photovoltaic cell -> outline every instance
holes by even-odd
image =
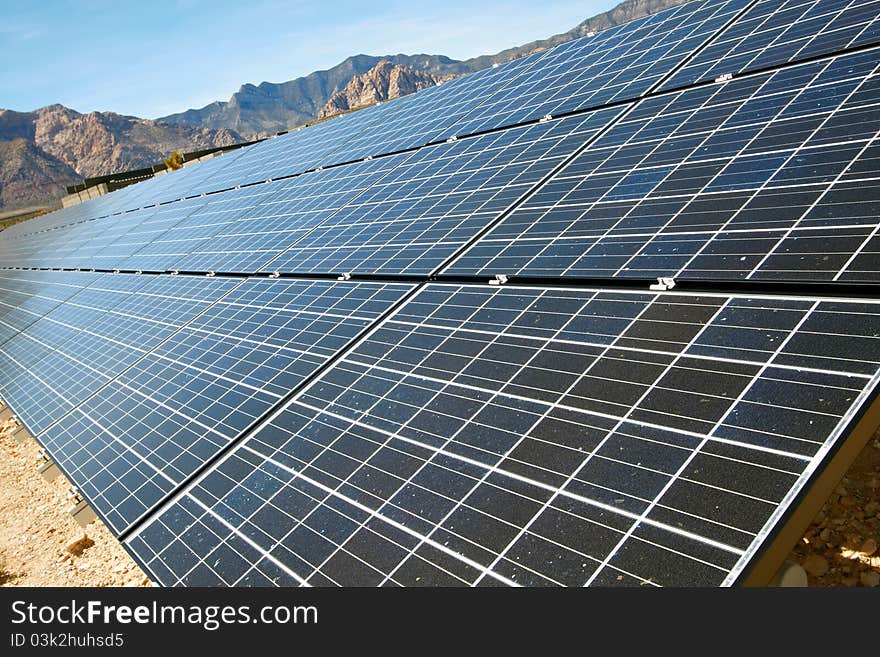
[[[697,0],[377,106],[335,118],[5,229],[0,234],[0,394],[116,535],[132,531],[125,544],[159,583],[178,585],[713,585],[739,583],[876,396],[880,372],[880,304],[848,297],[846,283],[877,283],[880,270],[880,89],[877,0]],[[659,277],[704,281],[716,294],[588,289],[572,278]],[[839,283],[840,295],[811,297],[774,294],[773,281]],[[757,282],[753,297],[724,290],[730,279]],[[524,285],[487,285],[497,274],[529,276]],[[483,279],[478,283],[431,282],[436,273]],[[36,267],[125,272],[38,271]],[[360,280],[330,280],[350,272]]]
[[[616,116],[619,110],[613,109],[565,119],[527,126],[437,145],[416,151],[357,198],[304,236],[278,257],[262,267],[263,271],[293,272],[429,274],[506,210],[537,183]]]
[[[115,335],[111,345],[97,339],[102,331],[91,326],[82,330],[90,339],[69,339],[48,361],[47,367],[31,366],[17,386],[22,392],[10,396],[11,405],[44,410],[44,415],[24,413],[22,418],[114,531],[121,532],[275,405],[293,388],[399,299],[409,289],[407,285],[296,280],[159,277],[138,277],[172,286],[197,284],[202,288],[196,295],[213,301],[177,305],[157,299],[151,311],[142,311],[142,317],[128,315],[145,304],[132,297],[116,305],[105,330]],[[39,390],[44,399],[21,402],[28,388]],[[100,360],[102,352],[118,366],[115,370]],[[113,351],[115,343],[124,346],[124,355]],[[33,380],[51,368],[44,381]],[[95,385],[76,386],[83,379]]]
[[[687,63],[662,86],[666,89],[673,89],[727,74],[737,74],[837,52],[858,46],[880,43],[880,2],[876,0],[760,0],[734,25],[725,31],[691,61]]]
[[[732,581],[760,541],[757,536],[786,506],[877,382],[878,305],[873,302],[610,292],[600,290],[437,285],[428,285],[140,531],[127,543],[164,585],[311,584],[321,585],[596,584],[706,585]]]
[[[645,100],[448,268],[448,273],[604,277],[677,277],[688,279],[809,280],[870,282],[878,280],[878,199],[876,193],[880,89],[876,51],[867,51]]]
[[[698,0],[589,36],[562,44],[544,53],[536,62],[474,108],[454,129],[460,135],[517,123],[532,119],[596,107],[619,101],[636,99],[650,90],[676,66],[717,32],[748,4],[748,0]]]

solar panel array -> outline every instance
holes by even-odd
[[[876,396],[880,374],[880,304],[872,286],[880,279],[878,2],[794,0],[695,1],[389,102],[304,128],[16,226],[0,233],[0,396],[157,583],[175,585],[725,585],[742,582]],[[648,287],[658,277],[674,278],[679,287]],[[794,286],[824,284],[820,295]]]

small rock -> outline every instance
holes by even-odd
[[[880,583],[880,573],[873,571],[867,571],[860,574],[860,581],[863,586],[868,587],[877,587]]]
[[[867,556],[871,556],[877,551],[878,547],[877,541],[873,538],[869,538],[863,542],[861,546],[860,551]]]
[[[85,550],[94,545],[94,541],[86,535],[70,544],[66,548],[67,551],[74,556],[80,556],[83,552]]]
[[[112,572],[117,573],[122,573],[127,571],[127,566],[123,565],[125,564],[121,564],[116,566],[112,569]]]
[[[806,558],[802,564],[802,566],[807,573],[815,577],[819,577],[828,572],[829,566],[826,559],[820,555],[816,554],[812,554]]]

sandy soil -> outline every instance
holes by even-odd
[[[91,523],[84,529],[66,512],[69,484],[62,475],[49,483],[36,470],[39,454],[39,446],[31,438],[19,445],[10,433],[17,425],[11,421],[0,427],[0,583],[4,586],[135,586],[150,585],[149,580],[100,520]]]
[[[20,445],[10,436],[17,424],[12,421],[0,426],[0,586],[148,586],[150,581],[99,519],[83,529],[65,512],[68,483],[62,475],[49,484],[35,469],[39,453],[38,445],[31,439]],[[880,578],[880,439],[879,433],[864,449],[789,557],[807,570],[810,586],[879,586]]]

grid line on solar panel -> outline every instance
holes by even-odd
[[[454,127],[458,135],[515,124],[549,115],[557,115],[639,98],[657,87],[669,73],[716,34],[749,4],[749,0],[718,1],[702,0],[688,3],[603,31],[598,34],[567,42],[543,53],[531,67],[520,73],[484,102],[479,104]]]
[[[17,375],[7,381],[6,391],[12,405],[20,408],[18,415],[33,435],[39,436],[65,413],[102,387],[211,303],[228,284],[224,281],[214,284],[215,291],[207,289],[203,279],[183,279],[105,275],[98,281],[46,315],[18,338],[33,347],[39,345],[39,359],[19,368]],[[5,349],[5,356],[15,361],[15,354]]]
[[[212,469],[186,489],[127,542],[163,584],[268,583],[350,584],[483,583],[485,578],[528,584],[729,583],[754,548],[761,530],[801,485],[877,381],[879,360],[870,356],[878,319],[874,303],[773,297],[743,297],[439,285],[428,285]],[[238,549],[239,559],[216,558]]]
[[[662,88],[667,89],[679,88],[726,74],[738,74],[843,51],[851,48],[880,42],[880,2],[872,0],[761,0],[753,6],[732,26],[723,32],[690,62],[686,63]]]
[[[65,274],[53,272],[27,271],[0,271],[0,346],[31,325],[41,317],[96,280],[99,275],[73,273]]]
[[[780,70],[647,100],[598,139],[446,270],[447,273],[520,274],[543,276],[627,276],[775,280],[796,279],[870,281],[878,277],[875,200],[866,182],[876,179],[878,119],[878,74],[875,50]]]
[[[184,236],[192,239],[194,227],[200,227],[195,241],[176,257],[166,260],[167,268],[189,271],[198,270],[254,272],[262,268],[321,224],[332,219],[343,207],[354,202],[371,187],[379,183],[411,155],[402,154],[306,174],[286,180],[218,195],[216,202],[223,202],[226,196],[260,192],[263,187],[272,193],[251,206],[231,215],[226,222],[206,222],[198,213],[177,227]],[[175,236],[170,232],[161,238],[173,243]]]
[[[261,271],[293,272],[429,274],[532,189],[535,185],[617,116],[621,110],[615,109],[487,134],[429,147],[414,152],[358,197],[290,246],[287,251],[262,266]]]
[[[376,283],[339,283],[324,281],[250,279],[243,282],[231,281],[221,297],[151,341],[143,318],[123,345],[129,355],[125,370],[105,372],[91,361],[93,356],[72,359],[75,377],[40,377],[41,367],[32,367],[21,387],[39,390],[43,399],[54,396],[55,405],[46,410],[47,422],[67,411],[71,412],[45,428],[32,417],[46,403],[19,404],[20,396],[13,395],[13,405],[29,407],[23,418],[107,522],[119,533],[275,404],[403,295],[412,286]],[[84,398],[70,400],[70,392],[89,372],[102,388],[89,387]],[[135,277],[168,281],[193,280],[204,286],[221,286],[222,278]],[[108,351],[107,339],[100,343],[100,352]],[[162,325],[165,313],[151,323]],[[109,325],[119,325],[118,312]],[[46,387],[33,386],[34,377]]]

